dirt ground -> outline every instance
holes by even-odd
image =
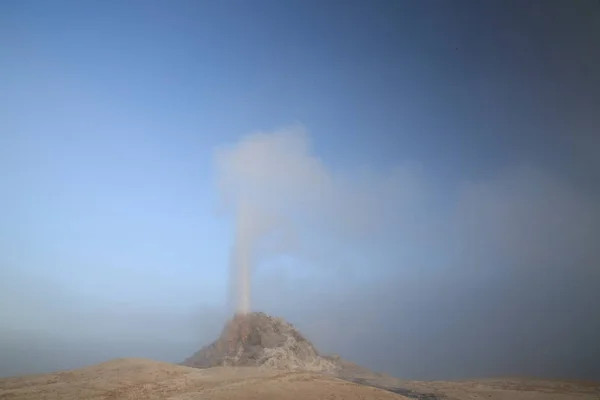
[[[540,400],[544,399],[555,400],[578,399],[589,399],[600,400],[600,382],[590,382],[555,380],[526,379],[521,378],[487,379],[456,381],[418,381],[402,380],[388,375],[376,373],[368,369],[347,361],[339,360],[340,369],[335,375],[341,379],[388,390],[403,394],[409,398],[427,400],[436,400],[445,399],[449,400],[476,399],[501,400]]]
[[[0,399],[4,400],[33,399],[37,400],[56,399],[171,399],[175,400],[210,399],[318,399],[352,399],[375,400],[398,399],[402,397],[383,390],[356,384],[314,373],[290,372],[243,367],[238,368],[222,367],[199,369],[140,359],[120,359],[81,369],[50,374],[0,379]]]
[[[120,359],[85,368],[42,375],[24,376],[0,379],[0,400],[39,399],[164,399],[181,400],[204,399],[290,399],[294,400],[315,399],[359,399],[363,400],[411,398],[517,400],[558,399],[600,399],[600,384],[595,383],[529,380],[487,380],[452,382],[430,382],[400,381],[380,375],[364,376],[360,384],[317,373],[305,372],[288,372],[247,367],[219,367],[207,369],[199,369],[141,359]],[[405,397],[391,391],[401,383],[403,389],[412,391]],[[427,397],[421,393],[435,393],[435,397]],[[380,384],[384,389],[373,387]]]
[[[546,399],[550,400],[583,399],[600,400],[600,383],[544,380],[532,379],[488,379],[486,380],[464,381],[449,382],[413,383],[415,387],[427,387],[438,393],[442,393],[449,399],[459,399],[522,400],[531,400]]]

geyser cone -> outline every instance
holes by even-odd
[[[282,319],[269,316],[263,313],[255,312],[246,314],[236,314],[234,318],[228,322],[217,340],[204,348],[182,363],[188,366],[202,368],[218,366],[254,366],[293,370],[330,371],[336,368],[334,363],[320,356],[314,346],[297,330],[293,326]]]

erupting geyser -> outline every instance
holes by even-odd
[[[301,215],[313,215],[323,207],[322,199],[330,192],[330,175],[317,158],[310,156],[308,136],[302,127],[291,127],[272,133],[258,133],[250,135],[234,145],[219,149],[216,155],[219,188],[222,204],[226,212],[231,213],[235,220],[235,241],[232,251],[230,263],[232,299],[237,314],[247,314],[252,311],[251,302],[251,279],[259,257],[270,257],[285,248],[289,251],[294,223],[294,219]]]
[[[251,286],[250,281],[251,271],[252,249],[253,244],[252,239],[253,235],[252,228],[251,214],[246,207],[240,207],[238,215],[236,230],[237,229],[232,262],[234,263],[233,268],[233,273],[236,278],[235,292],[236,298],[236,313],[241,314],[246,314],[250,312],[250,302]]]
[[[247,249],[240,249],[240,253],[238,253],[237,261],[238,265],[236,267],[238,278],[238,283],[237,296],[238,296],[236,308],[236,312],[240,314],[247,314],[250,310],[250,282],[249,259]]]

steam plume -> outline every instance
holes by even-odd
[[[251,220],[252,216],[248,209],[242,206],[239,210],[237,228],[238,229],[234,251],[237,256],[235,268],[235,275],[239,281],[237,283],[238,287],[237,292],[239,297],[237,301],[236,312],[244,314],[250,312],[250,295],[251,291],[250,276],[250,270],[251,256],[253,248],[251,226]]]
[[[275,254],[293,246],[294,219],[309,216],[316,216],[315,211],[324,206],[330,189],[330,178],[320,161],[309,154],[308,137],[303,127],[292,127],[269,133],[259,133],[247,136],[234,146],[218,149],[216,157],[220,191],[225,209],[235,217],[235,241],[231,258],[231,285],[237,313],[245,313],[251,310],[251,277],[260,254]]]

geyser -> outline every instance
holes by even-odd
[[[251,272],[252,250],[253,245],[252,240],[253,236],[252,227],[252,214],[246,206],[241,206],[238,211],[236,240],[234,245],[233,266],[233,273],[236,278],[236,285],[235,289],[236,299],[236,312],[239,314],[246,314],[250,312],[251,296]]]
[[[219,149],[216,154],[219,190],[224,210],[232,214],[235,221],[235,242],[233,246],[230,263],[232,299],[237,313],[246,314],[251,311],[251,278],[259,258],[270,257],[293,247],[295,219],[308,215],[313,216],[323,208],[323,197],[331,190],[331,180],[328,172],[317,158],[310,156],[308,136],[302,127],[293,127],[267,134],[258,133],[247,136],[236,144]]]

